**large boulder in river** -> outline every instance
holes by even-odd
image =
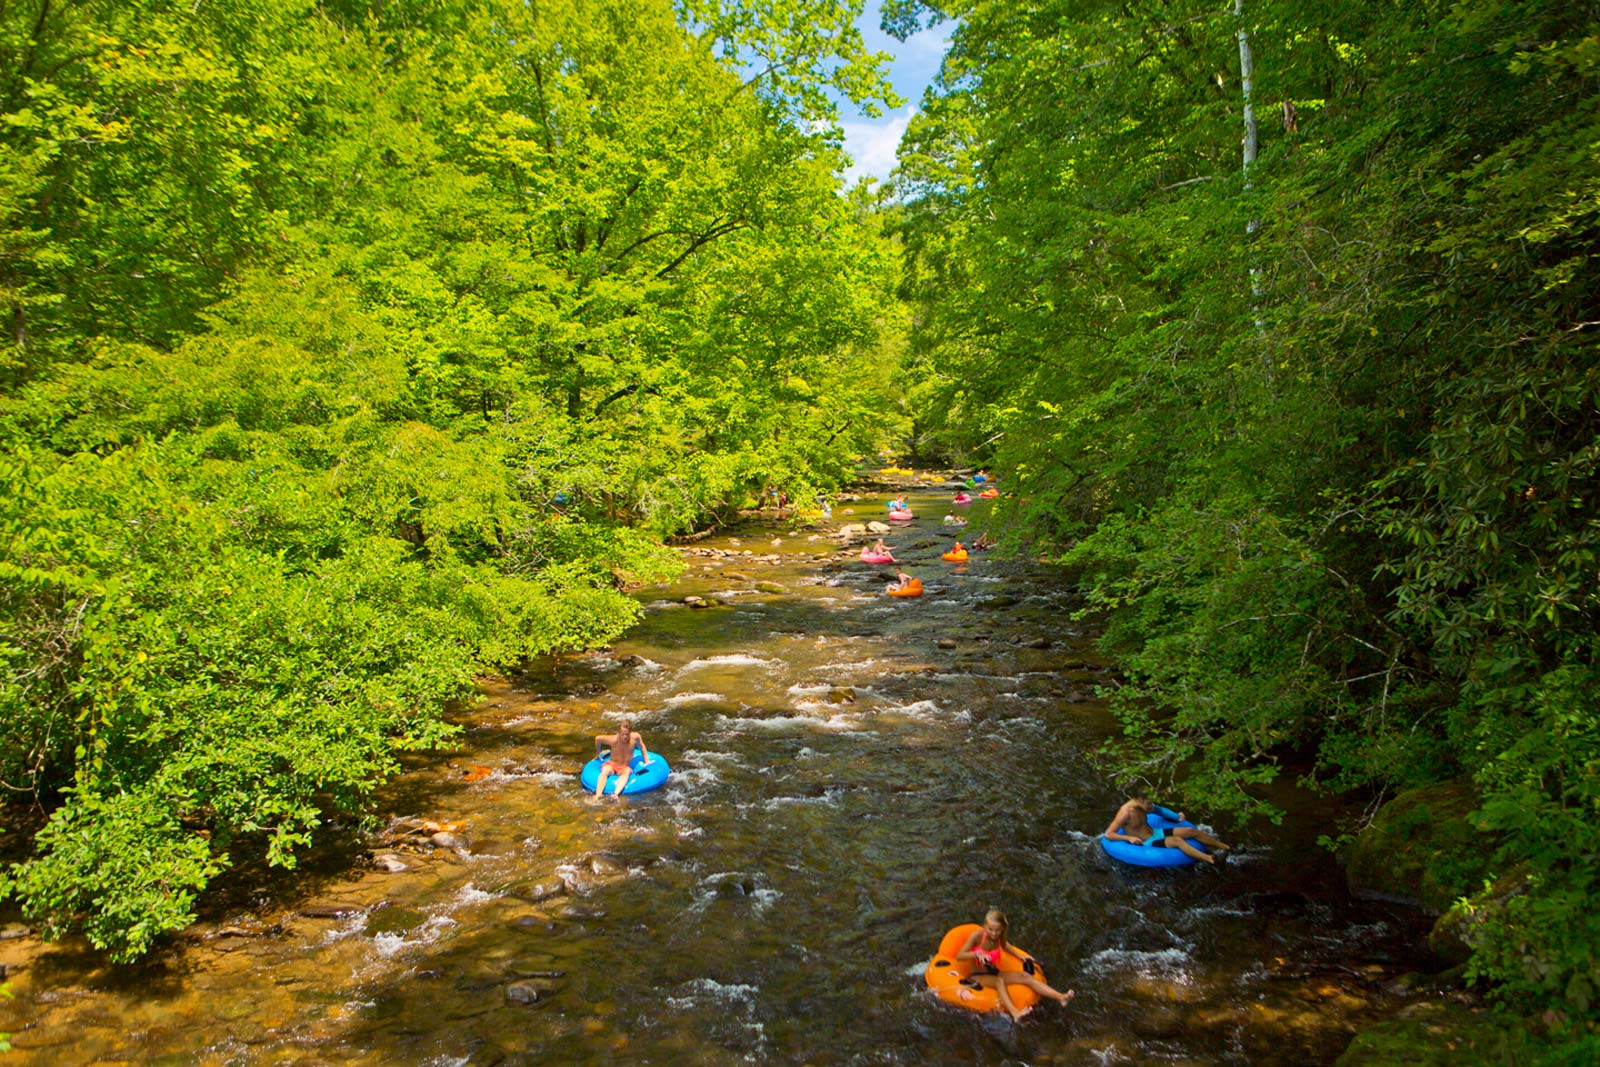
[[[855,537],[864,536],[868,529],[866,525],[858,523],[850,523],[840,527],[836,534],[840,539],[848,540]]]
[[[871,533],[880,535],[892,532],[894,527],[884,522],[874,520],[866,524],[866,529]]]
[[[1455,780],[1404,791],[1381,807],[1371,823],[1342,854],[1349,888],[1356,895],[1379,895],[1413,901],[1435,915],[1445,912],[1456,899],[1481,885],[1494,843],[1468,820],[1478,805],[1478,796],[1468,781]]]

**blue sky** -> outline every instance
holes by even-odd
[[[879,30],[879,0],[869,0],[857,23],[870,50],[887,52],[894,57],[889,69],[890,77],[896,91],[906,102],[902,107],[874,119],[866,117],[845,103],[841,116],[846,148],[856,163],[844,174],[848,185],[864,174],[885,180],[894,166],[896,148],[910,118],[916,112],[924,89],[935,77],[954,24],[948,22],[924,31],[901,43]]]

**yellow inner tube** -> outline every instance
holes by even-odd
[[[950,930],[941,941],[938,952],[929,963],[925,973],[926,984],[942,1000],[953,1005],[980,1012],[1000,1010],[998,991],[981,984],[971,976],[976,967],[972,960],[957,961],[955,957],[971,934],[982,928],[977,924],[963,924]],[[1032,967],[1031,973],[1042,982],[1046,981],[1042,968],[1025,951],[1009,944],[1002,955],[999,969],[1002,975],[1009,972],[1027,972]],[[1020,1012],[1039,1003],[1040,994],[1026,985],[1010,982],[1007,991],[1012,1002]]]
[[[969,558],[969,553],[965,550],[947,552],[941,555],[941,559],[951,562],[966,562]]]

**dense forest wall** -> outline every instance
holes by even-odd
[[[1192,0],[907,3],[892,4],[888,22],[905,31],[930,18],[956,19],[952,49],[901,149],[910,294],[920,305],[913,347],[926,372],[918,406],[923,444],[1008,471],[1011,532],[1085,569],[1129,683],[1116,694],[1127,737],[1114,750],[1124,773],[1157,781],[1180,775],[1190,804],[1276,817],[1257,787],[1288,771],[1333,790],[1363,790],[1376,806],[1399,790],[1456,781],[1469,798],[1466,843],[1441,852],[1429,877],[1447,899],[1495,883],[1493,912],[1473,926],[1469,972],[1591,1049],[1600,971],[1595,822],[1600,816],[1600,637],[1600,407],[1600,8],[1591,2],[1371,4]]]
[[[829,100],[889,95],[846,7],[828,2],[668,4],[667,0],[399,0],[29,1],[0,5],[0,766],[12,828],[48,814],[26,860],[0,878],[47,935],[78,931],[119,960],[190,920],[197,892],[240,858],[289,865],[333,814],[360,813],[402,753],[448,742],[443,705],[470,690],[475,672],[608,642],[638,616],[625,584],[669,575],[678,564],[657,540],[781,485],[797,498],[834,484],[895,426],[876,372],[902,329],[893,293],[900,258],[868,197],[839,195],[840,152]]]

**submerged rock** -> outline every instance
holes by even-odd
[[[507,1003],[526,1006],[538,1003],[549,998],[557,990],[547,979],[517,981],[506,986],[504,995]]]
[[[406,908],[394,906],[378,907],[369,914],[363,932],[368,936],[376,936],[382,934],[406,934],[426,921],[427,916],[420,912]]]

